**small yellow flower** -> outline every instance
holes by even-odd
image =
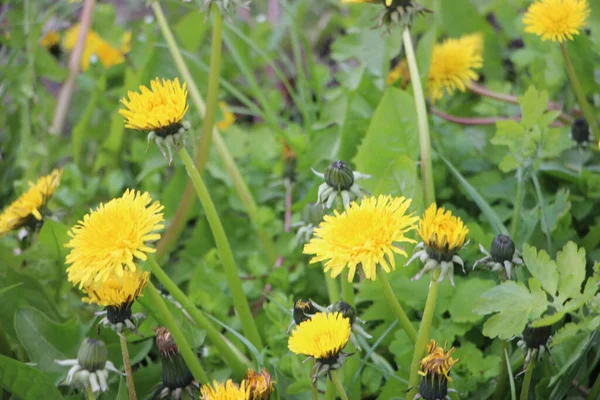
[[[242,384],[246,387],[249,393],[249,400],[268,400],[270,396],[273,391],[273,383],[271,376],[267,370],[263,368],[259,374],[253,370],[248,370],[245,376]]]
[[[89,68],[90,62],[94,56],[107,68],[125,62],[125,55],[130,49],[131,32],[126,32],[123,37],[121,48],[117,49],[112,46],[94,31],[90,30],[85,38],[84,49],[81,58],[81,68],[84,72]],[[66,50],[73,50],[77,41],[79,35],[80,25],[76,24],[66,31],[63,40],[63,45]]]
[[[170,131],[176,127],[175,132],[179,129],[180,122],[188,110],[187,97],[187,89],[186,84],[180,85],[178,78],[172,80],[158,79],[151,81],[151,90],[142,84],[139,88],[139,92],[128,91],[128,99],[122,98],[121,103],[127,108],[119,110],[119,113],[126,118],[126,127],[139,130],[160,132],[166,129]]]
[[[579,34],[580,30],[585,26],[587,19],[591,12],[587,0],[541,0],[534,3],[530,6],[523,19],[525,26],[525,31],[540,36],[544,41],[549,40],[562,43],[567,40],[573,40],[574,36]]]
[[[372,280],[376,279],[376,269],[379,264],[386,273],[396,268],[394,253],[406,255],[405,251],[397,246],[406,242],[415,243],[404,234],[414,229],[418,218],[406,213],[412,201],[403,197],[380,196],[365,198],[359,203],[353,202],[342,214],[334,210],[335,216],[325,216],[323,222],[314,231],[314,236],[309,243],[304,246],[304,253],[316,255],[309,262],[314,263],[327,260],[325,264],[325,271],[331,271],[331,276],[335,278],[348,267],[348,281],[352,281],[358,266],[362,268],[366,278]]]
[[[239,385],[228,379],[224,384],[217,381],[213,381],[213,385],[204,385],[201,389],[201,400],[250,400],[249,393],[244,384]]]
[[[400,81],[400,88],[401,86],[404,90],[410,81],[410,74],[408,66],[407,61],[403,59],[391,70],[389,72],[386,78],[386,83],[389,87],[393,85],[398,81]]]
[[[156,250],[149,246],[147,242],[158,240],[161,234],[155,232],[163,228],[163,214],[159,212],[164,208],[157,200],[153,203],[148,193],[143,193],[128,189],[121,198],[114,199],[92,211],[74,226],[69,233],[71,240],[64,246],[71,249],[66,259],[66,263],[71,265],[67,268],[68,280],[82,288],[98,287],[113,276],[119,279],[123,278],[126,271],[137,271],[135,259],[147,260],[147,253],[152,253]]]
[[[43,36],[40,41],[40,45],[45,48],[49,49],[54,46],[58,45],[60,42],[60,35],[58,32],[54,31],[50,31]]]
[[[338,356],[340,352],[344,349],[350,338],[351,328],[349,320],[340,313],[317,313],[311,318],[301,323],[293,330],[288,342],[288,347],[293,353],[310,356],[316,359],[329,359]]]
[[[89,296],[81,300],[87,303],[96,304],[104,307],[111,306],[117,307],[133,303],[136,298],[140,296],[142,291],[147,284],[149,277],[149,273],[142,271],[128,271],[124,271],[122,278],[113,275],[109,276],[103,283],[96,287],[84,287],[83,292]]]
[[[452,347],[449,351],[446,352],[445,348],[438,346],[434,339],[428,345],[428,355],[421,359],[420,363],[421,369],[418,373],[422,376],[433,376],[439,379],[444,378],[451,382],[452,380],[448,374],[453,365],[457,363],[460,360],[451,358],[456,348]]]
[[[451,211],[447,211],[442,207],[438,209],[436,205],[432,204],[426,211],[419,223],[418,233],[427,248],[446,254],[451,254],[455,252],[463,246],[469,231],[466,227],[461,219],[452,215]]]
[[[456,90],[463,92],[469,87],[472,81],[477,79],[478,75],[474,70],[482,67],[483,63],[482,51],[483,47],[483,39],[480,33],[463,36],[458,39],[448,39],[442,43],[434,46],[428,78],[428,91],[432,102],[443,97],[444,91],[451,95]]]
[[[235,115],[224,101],[219,102],[219,107],[223,116],[223,117],[216,125],[219,130],[224,131],[230,126],[234,124],[236,120]]]
[[[42,221],[42,210],[48,201],[53,195],[60,182],[62,174],[62,169],[55,169],[48,175],[39,178],[36,183],[29,182],[30,188],[16,200],[5,209],[0,216],[0,237],[25,225],[29,222],[38,221]]]

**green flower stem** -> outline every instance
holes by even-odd
[[[326,272],[324,272],[325,281],[327,289],[330,304],[333,304],[340,300],[340,292],[339,287],[337,281],[338,280],[333,278]]]
[[[331,379],[336,388],[339,395],[342,400],[348,400],[348,397],[340,380],[336,370],[331,370],[330,373]]]
[[[191,347],[177,323],[169,311],[163,299],[154,285],[150,280],[147,285],[146,291],[154,305],[154,311],[159,318],[160,323],[164,325],[169,330],[177,345],[178,349],[191,372],[195,380],[203,384],[207,384],[209,380],[196,354],[192,351]]]
[[[346,360],[345,381],[348,388],[349,386],[349,397],[353,400],[361,400],[360,379],[353,379],[360,366],[360,360],[356,357],[351,357]],[[342,300],[354,308],[356,307],[353,283],[348,281],[347,277],[341,277]],[[353,344],[354,351],[358,351]]]
[[[588,397],[587,395],[587,400],[597,400],[600,396],[600,376],[599,374],[589,392]]]
[[[404,330],[409,338],[414,344],[417,340],[417,333],[402,307],[398,301],[388,280],[386,272],[379,268],[377,274],[379,282],[380,281],[387,301],[398,320],[401,326]]]
[[[583,88],[568,54],[565,44],[561,42],[560,47],[570,81],[576,98],[587,122],[592,132],[593,137],[597,140],[600,140],[600,129],[598,125],[598,122],[593,109],[586,98]]]
[[[254,227],[270,265],[274,265],[277,258],[276,247],[268,233],[261,227],[258,216],[258,208],[252,195],[225,143],[217,129],[213,127],[212,132],[212,139],[215,148],[225,168],[232,179],[232,183],[238,194]],[[206,114],[207,108],[179,49],[159,2],[155,0],[151,4],[151,6],[177,69],[187,84],[191,100],[201,116]],[[189,190],[186,189],[174,218],[158,246],[157,255],[159,261],[173,248],[184,228],[193,205],[193,191],[188,181]],[[198,170],[203,171],[205,166],[195,162]],[[199,145],[202,135],[199,139]]]
[[[336,390],[335,386],[331,380],[326,380],[325,400],[336,400]]]
[[[524,172],[522,168],[517,169],[517,189],[515,197],[513,215],[511,220],[510,235],[514,241],[518,231],[518,227],[521,216],[521,210],[524,197]]]
[[[508,367],[506,362],[505,357],[508,357],[508,341],[504,339],[502,346],[501,358],[500,365],[499,374],[496,380],[496,385],[493,393],[491,397],[492,400],[502,400],[504,397],[504,391],[507,383],[508,377]]]
[[[151,267],[151,271],[164,287],[182,306],[188,313],[193,320],[201,329],[205,330],[209,341],[215,346],[219,354],[232,370],[240,379],[251,365],[250,361],[227,341],[208,319],[203,312],[199,310],[176,284],[171,279],[160,266],[153,257],[149,257],[148,261]]]
[[[534,368],[534,363],[535,361],[533,357],[532,357],[529,362],[527,366],[520,395],[520,400],[528,400],[529,396],[529,392]]]
[[[89,400],[96,400],[94,393],[91,387],[91,385],[87,385],[86,388],[86,399]]]
[[[243,290],[242,284],[231,248],[217,211],[202,178],[196,169],[194,164],[185,147],[181,147],[178,152],[181,158],[193,183],[200,201],[203,207],[216,244],[220,259],[221,260],[231,293],[234,305],[240,319],[243,331],[247,339],[260,351],[264,348],[260,336],[256,323],[253,317],[245,294]]]
[[[120,339],[120,343],[122,355],[126,377],[127,387],[129,396],[129,400],[137,400],[137,396],[135,386],[129,353],[127,340],[124,335],[119,335]]]
[[[407,398],[407,400],[412,400],[418,392],[419,378],[419,374],[418,373],[421,359],[424,355],[426,346],[428,341],[436,303],[439,285],[437,281],[439,274],[439,270],[437,270],[432,274],[429,288],[428,295],[419,330],[412,359],[408,385],[411,389]]]
[[[431,147],[428,121],[427,110],[417,63],[409,28],[403,30],[403,43],[413,87],[413,93],[418,121],[421,161],[421,177],[423,182],[424,198],[425,208],[435,202],[435,190],[434,186],[431,153]]]
[[[318,400],[318,389],[316,381],[312,386],[312,400]]]

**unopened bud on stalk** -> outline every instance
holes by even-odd
[[[332,305],[331,310],[333,312],[337,312],[341,313],[344,317],[349,319],[350,325],[352,326],[356,320],[357,315],[355,309],[349,304],[343,301],[338,301]]]
[[[587,122],[584,118],[580,117],[576,118],[571,127],[571,139],[580,145],[584,146],[588,144],[591,138],[591,130]]]

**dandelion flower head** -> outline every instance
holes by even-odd
[[[421,369],[418,373],[423,376],[433,375],[437,377],[443,377],[450,381],[452,381],[448,374],[453,365],[460,361],[457,359],[453,359],[452,354],[456,351],[454,347],[447,351],[443,348],[437,345],[436,341],[432,339],[428,346],[428,355],[421,359],[420,363]]]
[[[204,385],[201,389],[201,400],[249,400],[250,398],[249,393],[244,384],[239,385],[228,379],[225,383],[214,381],[212,385]]]
[[[326,359],[337,356],[343,349],[349,340],[351,329],[349,319],[344,317],[341,313],[317,313],[311,318],[301,323],[295,328],[288,340],[288,347],[293,353],[311,356],[317,359]]]
[[[304,254],[315,254],[310,263],[325,261],[325,271],[331,271],[331,276],[335,278],[348,267],[348,280],[352,281],[358,266],[360,265],[367,279],[375,280],[378,264],[388,273],[395,268],[394,252],[406,256],[406,252],[397,245],[404,242],[415,243],[412,239],[405,237],[406,233],[414,229],[418,218],[406,213],[412,201],[403,197],[395,198],[388,196],[381,195],[377,197],[363,198],[360,203],[352,202],[348,208],[342,213],[335,211],[335,216],[324,216],[324,221],[314,231],[314,237],[304,247]]]
[[[89,296],[82,299],[85,303],[90,303],[105,307],[111,306],[118,307],[123,305],[132,303],[141,293],[147,284],[150,273],[138,270],[134,271],[125,270],[122,277],[117,277],[113,275],[109,276],[106,280],[97,287],[83,288],[83,292]]]
[[[549,40],[562,43],[568,40],[573,40],[574,36],[579,34],[580,30],[586,25],[586,21],[591,12],[587,0],[541,0],[534,3],[529,7],[523,19],[525,26],[525,31],[540,36],[542,40]]]
[[[436,204],[432,204],[425,212],[419,223],[418,232],[426,247],[447,254],[451,254],[463,246],[469,231],[460,218],[452,215],[451,211],[446,211],[443,207],[437,208]]]
[[[148,193],[143,193],[128,189],[121,198],[114,199],[90,212],[70,230],[69,235],[71,239],[65,246],[71,249],[65,261],[71,265],[67,268],[68,280],[80,287],[98,287],[112,276],[122,279],[128,270],[133,272],[137,270],[135,259],[147,260],[147,253],[152,253],[156,250],[149,246],[147,242],[158,240],[160,235],[157,231],[163,229],[163,215],[160,211],[164,208],[158,201],[153,202]]]

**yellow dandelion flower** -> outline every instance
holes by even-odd
[[[243,384],[247,389],[249,393],[249,400],[268,400],[270,396],[273,391],[273,383],[271,376],[267,370],[263,368],[259,374],[253,370],[248,370],[244,378]]]
[[[213,381],[213,385],[204,385],[201,389],[201,400],[250,400],[249,393],[244,384],[239,385],[228,379],[224,384],[217,381]]]
[[[474,70],[482,67],[483,63],[482,51],[483,47],[483,38],[479,33],[464,36],[458,39],[448,39],[442,43],[434,46],[428,77],[428,91],[432,102],[443,97],[444,91],[451,95],[457,90],[464,92],[470,85],[472,81],[478,79],[478,75]]]
[[[587,19],[591,12],[587,0],[541,0],[534,3],[529,7],[523,19],[526,32],[535,34],[541,37],[543,41],[548,40],[562,43],[567,40],[573,40],[574,36],[579,34],[580,30],[585,26]]]
[[[187,98],[187,89],[186,84],[180,85],[178,78],[172,80],[158,79],[151,81],[151,90],[143,85],[139,87],[139,92],[128,91],[128,99],[122,98],[121,103],[127,108],[119,110],[119,113],[126,118],[126,127],[139,130],[160,132],[166,129],[170,131],[177,131],[181,121],[188,109]]]
[[[405,251],[397,246],[401,243],[414,241],[404,235],[414,229],[418,218],[406,213],[412,201],[403,197],[380,196],[376,197],[363,198],[360,204],[353,202],[342,214],[334,210],[335,216],[325,216],[323,222],[314,231],[314,237],[304,247],[303,253],[316,255],[309,262],[314,263],[327,260],[324,265],[326,272],[331,270],[331,276],[335,278],[348,267],[348,280],[352,282],[357,268],[360,265],[367,279],[375,280],[378,264],[386,273],[396,268],[394,253],[406,255]]]
[[[418,233],[427,248],[450,255],[459,249],[464,245],[467,235],[469,231],[460,218],[452,215],[451,211],[446,211],[442,206],[438,209],[436,205],[432,204],[425,212],[419,223]]]
[[[235,115],[230,109],[226,103],[221,101],[219,105],[223,117],[216,125],[218,129],[222,131],[227,129],[227,128],[235,123],[236,119]]]
[[[42,220],[42,211],[48,201],[53,195],[60,182],[62,174],[62,169],[55,169],[48,175],[39,178],[36,183],[29,182],[30,188],[4,210],[0,216],[0,237],[29,223]]]
[[[400,81],[400,85],[404,90],[410,81],[410,74],[407,62],[406,60],[402,60],[391,70],[390,70],[386,78],[386,83],[389,87],[394,84],[398,81]]]
[[[147,284],[149,277],[149,273],[141,271],[133,271],[125,270],[122,277],[111,275],[97,287],[84,287],[82,291],[89,297],[82,298],[82,301],[106,307],[111,306],[117,307],[133,303],[136,298],[140,296],[142,291]]]
[[[447,351],[443,348],[437,345],[436,341],[432,339],[428,346],[428,355],[421,359],[420,363],[421,369],[418,373],[422,376],[430,376],[432,375],[438,378],[444,378],[451,382],[452,380],[448,374],[453,365],[460,361],[457,359],[453,359],[452,354],[456,351],[454,347]]]
[[[81,69],[85,72],[88,68],[93,57],[96,57],[106,68],[123,63],[125,60],[125,55],[130,49],[131,32],[127,32],[124,34],[122,46],[118,49],[112,46],[93,30],[90,30],[85,38],[84,48],[81,59]],[[66,50],[73,50],[79,36],[80,24],[75,24],[65,32],[63,40],[63,45]]]
[[[150,194],[127,190],[121,198],[114,199],[105,204],[101,204],[96,210],[90,212],[70,230],[69,235],[71,239],[65,246],[71,250],[66,259],[66,263],[71,265],[67,268],[68,280],[80,287],[98,287],[113,275],[120,279],[124,277],[125,271],[137,271],[135,259],[147,260],[147,253],[152,253],[156,251],[146,243],[157,240],[161,237],[156,231],[163,229],[163,214],[159,212],[164,208],[158,201],[152,202]]]
[[[328,359],[337,356],[344,348],[349,341],[351,329],[349,319],[344,317],[341,313],[317,313],[311,318],[298,325],[291,334],[288,341],[288,346],[289,350],[296,354],[300,354],[314,357],[316,359]]]
[[[60,42],[60,35],[58,32],[54,31],[50,31],[43,36],[40,41],[40,45],[45,48],[49,49],[54,46],[58,45]]]

